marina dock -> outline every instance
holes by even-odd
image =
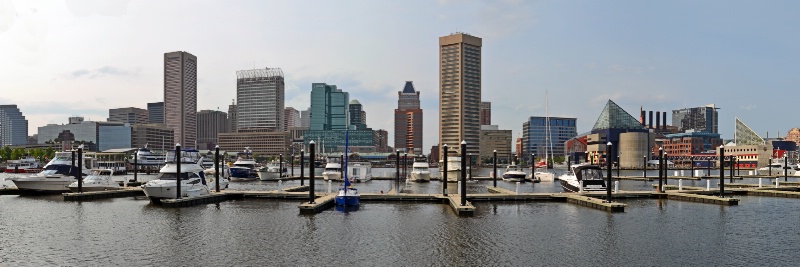
[[[141,196],[145,196],[143,189],[136,187],[130,188],[125,188],[118,190],[96,191],[91,192],[75,193],[62,193],[64,201],[80,201],[98,199],[114,198],[119,197]]]

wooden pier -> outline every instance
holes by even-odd
[[[19,190],[15,188],[0,188],[0,195],[19,195],[21,194],[20,190]]]
[[[161,206],[169,208],[186,207],[199,205],[204,204],[212,203],[216,203],[227,200],[231,198],[231,196],[225,193],[217,193],[215,192],[208,195],[199,196],[193,197],[187,197],[179,199],[161,199],[160,202]]]
[[[570,203],[592,208],[612,212],[624,212],[625,204],[613,202],[608,202],[602,199],[595,198],[581,195],[571,194],[566,196],[567,203]]]
[[[332,207],[335,205],[334,199],[337,194],[318,194],[313,203],[305,202],[299,205],[300,213],[305,215],[310,214],[315,214]],[[308,196],[308,194],[305,195]]]

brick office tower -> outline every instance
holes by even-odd
[[[412,81],[407,81],[402,91],[398,92],[398,107],[395,111],[394,122],[394,145],[395,149],[402,149],[410,153],[421,154],[422,150],[423,130],[423,112],[420,108],[419,92],[415,91]]]

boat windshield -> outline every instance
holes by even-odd
[[[413,167],[414,171],[428,171],[430,170],[426,167],[414,167],[414,169]]]
[[[251,168],[255,168],[255,165],[253,164],[234,164],[235,166],[240,167]]]
[[[585,169],[581,170],[581,178],[584,180],[603,180],[603,175],[602,170],[598,169]]]
[[[160,173],[160,174],[157,179],[162,180],[176,180],[177,176],[175,173]],[[181,179],[199,178],[197,177],[199,177],[197,173],[182,173],[181,175]]]
[[[337,172],[341,171],[341,168],[325,168],[325,171],[333,172],[333,171]]]
[[[58,164],[60,165],[49,165],[41,172],[44,174],[55,174],[70,175],[74,175],[71,173],[72,167],[68,165],[62,165]],[[77,168],[74,169],[77,171]],[[75,175],[77,174],[76,172]]]

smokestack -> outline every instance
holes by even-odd
[[[661,117],[661,113],[660,111],[656,111],[656,125],[655,129],[661,129],[660,122]]]
[[[640,124],[643,126],[645,126],[646,111],[640,109]]]
[[[649,128],[653,128],[653,111],[649,111]]]
[[[666,130],[667,128],[667,113],[665,112],[662,113],[663,124],[663,128],[661,129]]]

